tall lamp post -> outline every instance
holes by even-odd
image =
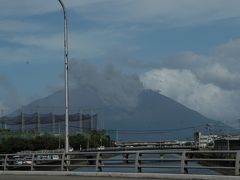
[[[68,153],[69,151],[69,117],[69,103],[68,86],[68,40],[67,23],[67,14],[66,9],[62,0],[58,0],[62,7],[64,15],[64,60],[65,78],[65,153]]]

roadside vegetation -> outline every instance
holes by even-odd
[[[13,132],[9,130],[1,129],[0,130],[0,153],[14,153],[22,151],[29,151],[46,150],[50,150],[63,149],[64,147],[64,135],[62,135],[40,134],[32,131],[20,132]],[[88,133],[84,134],[71,134],[69,137],[69,143],[72,148],[76,151],[77,151],[90,148],[97,148],[101,146],[110,147],[113,143],[110,137],[111,136],[108,136],[104,130],[100,131],[92,131]]]

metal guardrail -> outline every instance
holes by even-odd
[[[110,147],[104,147],[104,149],[99,149],[102,151],[137,151],[154,150],[187,150],[198,150],[199,148],[199,147],[194,145],[188,146],[182,145],[184,146],[175,145],[177,146],[167,145],[164,145],[160,146],[126,146]],[[97,149],[95,148],[89,148],[82,151],[87,152],[96,152]]]
[[[231,171],[233,175],[240,176],[240,151],[168,151],[156,150],[154,151],[118,151],[106,152],[102,151],[96,152],[82,152],[60,153],[44,153],[10,154],[0,154],[0,169],[4,171],[21,170],[26,170],[37,171],[43,168],[48,171],[51,170],[70,171],[76,169],[76,168],[87,167],[95,168],[95,171],[100,172],[105,171],[106,173],[108,168],[134,168],[136,173],[141,173],[143,169],[178,169],[180,174],[188,174],[191,169],[206,169],[226,171]]]

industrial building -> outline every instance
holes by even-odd
[[[217,150],[240,150],[240,136],[231,136],[227,137],[223,137],[219,138],[214,141],[214,149]]]
[[[214,145],[214,140],[219,136],[215,135],[204,135],[200,132],[195,132],[194,135],[194,141],[196,146],[201,149],[208,148],[212,148]]]

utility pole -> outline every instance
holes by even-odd
[[[229,137],[230,139],[229,135],[230,137],[229,132],[229,130],[227,126],[227,149],[229,152],[230,148],[230,142]]]
[[[40,120],[41,122],[40,114],[41,113],[37,112],[37,131],[40,135],[41,133],[40,125],[41,123]]]
[[[22,134],[25,130],[25,125],[24,112],[22,110],[21,115],[21,128]]]
[[[51,116],[52,114],[52,133],[54,136],[55,132],[55,115],[52,111]]]
[[[68,153],[69,151],[69,117],[69,100],[68,89],[69,91],[68,84],[68,40],[67,23],[67,14],[66,9],[62,0],[58,0],[62,7],[64,15],[64,61],[65,83],[65,153]]]
[[[1,109],[1,117],[2,129],[4,129],[4,111],[5,110]]]
[[[61,145],[61,141],[60,137],[61,139],[60,134],[60,121],[58,124],[58,148],[60,153]]]
[[[118,129],[117,131],[116,129],[116,141],[120,140],[119,139]]]
[[[83,132],[83,125],[82,114],[83,116],[82,110],[80,110],[79,117],[79,134],[82,134]]]

